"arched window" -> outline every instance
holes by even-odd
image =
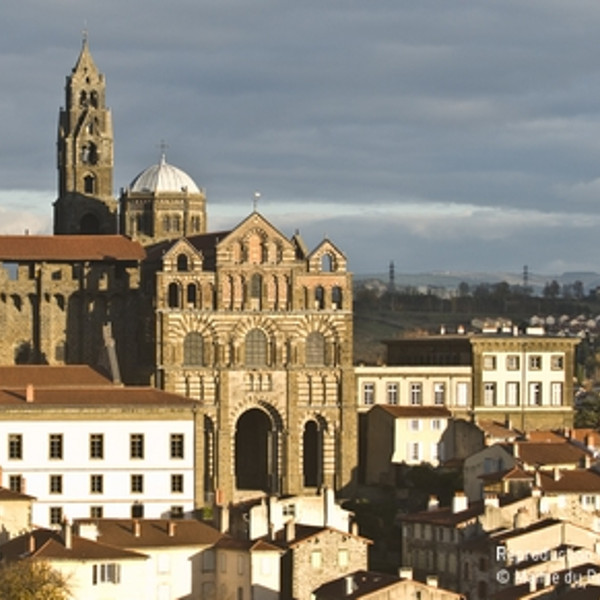
[[[84,193],[91,194],[95,192],[95,178],[93,175],[89,174],[84,177]]]
[[[306,343],[306,364],[313,366],[321,366],[325,364],[325,339],[322,333],[318,332],[312,332],[307,336]]]
[[[315,290],[315,307],[318,309],[323,309],[324,307],[324,288],[321,286],[317,286]]]
[[[201,334],[197,332],[189,332],[184,339],[184,356],[183,361],[185,365],[204,365],[203,348],[203,339]]]
[[[168,306],[171,308],[176,308],[180,307],[179,286],[178,284],[173,282],[169,284],[168,291]]]
[[[182,253],[178,255],[177,260],[177,271],[187,271],[188,269],[188,256]]]
[[[332,302],[334,306],[334,308],[341,308],[342,306],[342,291],[341,287],[337,286],[335,286],[332,290]]]
[[[98,95],[97,91],[93,90],[90,95],[90,103],[92,107],[97,108],[98,106]]]
[[[262,294],[262,276],[258,274],[253,274],[251,278],[250,285],[250,297],[260,299]]]
[[[333,270],[333,259],[331,255],[327,253],[321,257],[321,271],[326,272],[332,272]]]
[[[79,97],[79,103],[80,107],[84,107],[87,106],[87,94],[85,90],[82,90]]]
[[[255,367],[260,367],[267,366],[267,336],[261,329],[252,329],[247,334],[245,340],[245,362],[246,366]]]
[[[163,217],[163,228],[164,232],[170,232],[171,226],[171,220],[168,214]]]
[[[196,306],[197,298],[197,289],[195,284],[192,283],[187,285],[187,301],[188,305],[190,305],[194,307]]]

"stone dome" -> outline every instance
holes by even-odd
[[[191,177],[181,169],[167,163],[164,154],[159,163],[149,167],[136,176],[131,183],[129,187],[130,191],[139,193],[178,192],[201,193],[201,191]]]

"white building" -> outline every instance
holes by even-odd
[[[26,492],[38,499],[33,508],[33,523],[39,526],[58,526],[64,518],[105,517],[180,517],[188,515],[194,510],[195,482],[195,401],[151,388],[127,388],[106,382],[82,383],[80,374],[67,367],[36,367],[40,375],[27,368],[21,374],[26,384],[22,387],[0,389],[0,463],[3,467],[1,484],[14,491]],[[36,378],[45,380],[38,385],[30,382]],[[1,369],[18,371],[21,367]]]

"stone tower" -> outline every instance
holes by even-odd
[[[87,38],[84,38],[82,49],[76,64],[66,81],[65,92],[65,106],[60,110],[57,145],[57,156],[59,176],[59,189],[58,198],[54,204],[54,234],[113,234],[117,232],[117,203],[113,195],[113,138],[112,115],[105,102],[105,77],[97,69],[89,49]]]

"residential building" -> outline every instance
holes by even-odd
[[[32,507],[35,500],[32,496],[6,488],[0,486],[0,545],[10,539],[30,530],[32,525],[31,519],[32,515]],[[13,483],[21,484],[21,482],[13,480]]]
[[[395,484],[395,467],[400,464],[413,465],[424,463],[437,467],[444,459],[444,449],[441,440],[451,415],[450,411],[443,406],[386,406],[375,406],[366,414],[366,475],[365,479],[367,484]]]
[[[152,388],[118,386],[98,376],[89,368],[73,367],[0,367],[0,380],[14,385],[20,379],[21,387],[0,387],[0,457],[2,485],[17,492],[26,491],[37,499],[31,511],[33,523],[46,527],[59,527],[64,518],[144,516],[157,518],[191,516],[198,507],[196,500],[195,446],[197,423],[196,401]]]
[[[420,582],[404,576],[406,572],[401,572],[400,576],[370,571],[358,571],[322,585],[314,591],[314,600],[338,600],[342,598],[353,600],[403,600],[407,598],[418,598],[422,600],[460,600],[465,599],[463,595],[438,587],[437,577],[429,577],[427,583]]]

